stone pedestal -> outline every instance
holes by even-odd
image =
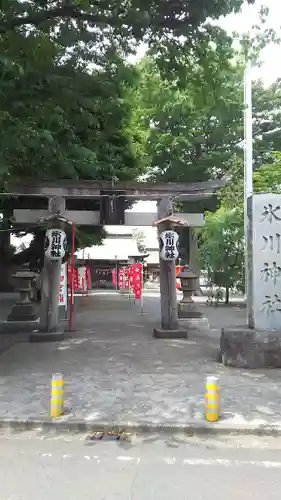
[[[55,342],[59,342],[65,339],[65,334],[63,331],[59,332],[60,331],[48,332],[38,330],[31,333],[29,337],[29,342],[34,343]]]
[[[237,327],[233,328],[223,328],[220,341],[220,350],[219,359],[224,365],[234,367],[247,369],[268,368],[281,368],[281,331],[265,330],[250,329],[246,327]]]
[[[172,339],[185,339],[188,337],[188,333],[186,329],[182,328],[183,329],[179,328],[174,330],[159,328],[154,328],[153,331],[153,335],[155,338]]]

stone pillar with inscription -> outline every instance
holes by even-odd
[[[220,353],[223,363],[227,365],[246,368],[281,367],[281,199],[280,195],[268,193],[254,194],[248,201],[248,211],[250,222],[249,226],[248,267],[248,319],[249,327],[223,328],[221,338],[221,348]]]
[[[251,303],[250,302],[251,323],[254,328],[261,329],[279,330],[281,335],[281,204],[281,200],[280,195],[272,194],[257,194],[252,197],[252,257],[249,263],[250,264],[249,283]]]

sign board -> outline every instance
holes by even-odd
[[[64,306],[66,310],[67,308],[67,264],[65,263],[66,264],[62,264],[61,269],[60,283],[59,298],[59,306]]]

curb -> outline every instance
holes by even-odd
[[[132,434],[153,434],[157,433],[173,435],[177,434],[196,435],[241,435],[264,436],[272,436],[276,437],[281,436],[281,422],[273,424],[266,423],[254,424],[249,423],[233,424],[223,420],[217,423],[211,424],[204,421],[190,421],[185,424],[162,424],[144,423],[116,422],[92,422],[81,419],[60,417],[56,419],[47,418],[11,419],[0,419],[0,430],[24,431],[31,430],[52,432],[56,434],[61,434],[71,432],[102,432],[107,433],[112,432]]]

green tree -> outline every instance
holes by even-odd
[[[37,31],[49,34],[63,45],[72,47],[80,55],[84,55],[99,47],[95,54],[97,58],[108,45],[108,40],[112,40],[115,46],[125,49],[131,49],[134,42],[144,41],[165,51],[168,44],[174,47],[178,45],[188,47],[194,50],[197,39],[208,38],[213,28],[211,25],[204,25],[207,19],[217,19],[233,11],[238,11],[244,0],[197,0],[196,3],[183,0],[176,1],[160,0],[132,0],[128,3],[124,0],[71,0],[67,1],[59,0],[2,0],[0,18],[0,32],[3,36],[18,31],[24,34]],[[248,0],[248,3],[254,3],[254,0]]]
[[[241,226],[241,214],[234,209],[229,209],[221,206],[215,213],[207,213],[205,219],[205,224],[200,233],[200,258],[202,269],[207,272],[208,280],[210,284],[225,288],[226,292],[225,303],[229,303],[229,292],[231,288],[236,287],[243,288],[244,261],[243,223]]]
[[[219,193],[220,207],[213,213],[207,213],[205,219],[205,225],[199,233],[199,252],[202,269],[206,271],[211,284],[220,287],[225,287],[226,291],[226,302],[228,301],[230,288],[237,287],[243,290],[244,274],[244,232],[243,179],[243,163],[239,157],[233,157],[229,166],[228,183],[224,189]],[[255,193],[264,192],[281,193],[281,152],[274,152],[270,158],[271,162],[263,165],[253,173],[253,185]]]
[[[147,152],[150,158],[149,176],[160,181],[184,181],[188,182],[204,180],[216,176],[223,176],[228,172],[233,157],[243,158],[244,125],[243,120],[243,65],[233,59],[226,63],[216,52],[216,56],[210,53],[210,61],[214,56],[213,63],[217,79],[210,81],[203,77],[203,67],[194,66],[184,57],[180,83],[178,74],[164,77],[154,57],[146,58],[140,63],[141,79],[136,91],[136,104],[140,126],[147,138]],[[271,160],[271,152],[281,149],[280,136],[281,80],[266,88],[261,81],[253,82],[253,126],[254,148],[254,169]],[[225,51],[227,46],[227,41],[225,41]]]
[[[182,59],[181,83],[177,74],[164,78],[155,59],[151,57],[143,60],[140,64],[141,80],[138,88],[136,101],[139,112],[140,125],[147,133],[147,150],[150,157],[149,176],[163,182],[176,181],[183,181],[188,182],[205,180],[215,175],[219,176],[224,173],[226,163],[238,148],[241,139],[243,127],[242,111],[243,109],[242,66],[226,62],[219,52],[213,53],[210,49],[209,60],[213,71],[211,82],[204,75],[204,68],[192,64],[192,56],[188,62],[187,57]],[[221,44],[225,49],[229,47],[226,39],[225,45]],[[213,74],[217,74],[215,80]]]
[[[121,179],[132,179],[141,173],[142,163],[138,136],[132,122],[132,106],[130,100],[130,87],[136,84],[136,74],[134,70],[124,65],[120,59],[117,69],[110,74],[96,71],[89,74],[84,70],[72,68],[67,64],[57,65],[52,61],[42,69],[35,66],[20,68],[0,62],[0,102],[1,110],[0,121],[1,125],[0,132],[0,173],[3,180],[28,177],[33,179],[56,178],[110,179],[113,175]]]
[[[240,157],[234,156],[229,163],[229,168],[227,178],[227,183],[225,188],[221,189],[218,196],[221,203],[225,208],[231,209],[235,208],[239,213],[243,215],[244,187],[244,169],[243,162]],[[279,193],[281,192],[281,152],[273,151],[268,158],[269,163],[263,164],[253,172],[253,187],[254,193],[264,192]]]
[[[115,70],[108,73],[95,71],[90,74],[83,70],[64,65],[57,65],[53,61],[49,68],[28,67],[21,70],[15,66],[0,62],[0,77],[2,67],[2,78],[0,82],[0,123],[0,178],[4,187],[8,182],[30,178],[34,180],[50,179],[88,179],[109,180],[113,179],[128,180],[136,178],[144,171],[144,150],[141,138],[133,121],[133,110],[131,102],[132,87],[137,84],[137,75],[134,69],[126,66],[121,60]],[[77,231],[77,245],[82,246],[99,242],[102,235],[100,227],[89,232]],[[33,232],[36,237],[29,250],[14,256],[13,260],[18,262],[35,254],[42,245],[42,234],[39,228]],[[7,229],[14,227],[11,219],[14,202],[5,198],[0,201],[4,220],[0,227]]]
[[[7,182],[30,177],[34,179],[50,178],[99,179],[135,179],[143,172],[147,159],[142,145],[146,135],[138,125],[132,102],[132,88],[135,84],[136,72],[124,62],[125,56],[133,52],[141,41],[147,43],[161,67],[177,68],[179,54],[186,52],[192,53],[193,63],[206,68],[212,41],[216,37],[217,27],[206,23],[206,19],[215,19],[241,7],[242,0],[199,0],[194,4],[185,0],[174,2],[163,0],[133,0],[129,2],[112,0],[39,0],[2,0],[0,18],[0,179],[4,188]],[[6,224],[11,213],[5,202],[2,206]],[[39,236],[37,232],[33,247],[38,249]]]
[[[216,52],[228,58],[230,41],[216,26],[206,23],[206,19],[215,19],[241,7],[242,0],[197,0],[196,5],[183,0],[176,3],[165,0],[134,0],[130,2],[111,0],[40,1],[2,0],[0,16],[0,65],[1,143],[6,145],[0,152],[0,177],[11,179],[15,175],[37,177],[41,176],[96,178],[111,178],[115,169],[116,177],[135,178],[136,156],[143,154],[137,128],[132,129],[135,122],[128,115],[132,103],[124,95],[124,88],[131,84],[136,74],[122,63],[125,55],[134,51],[140,41],[147,43],[156,60],[164,66],[168,65],[174,69],[182,66],[182,57],[178,60],[178,54],[187,52],[189,64],[203,68],[198,77],[205,77],[207,67],[209,78],[216,78]]]

